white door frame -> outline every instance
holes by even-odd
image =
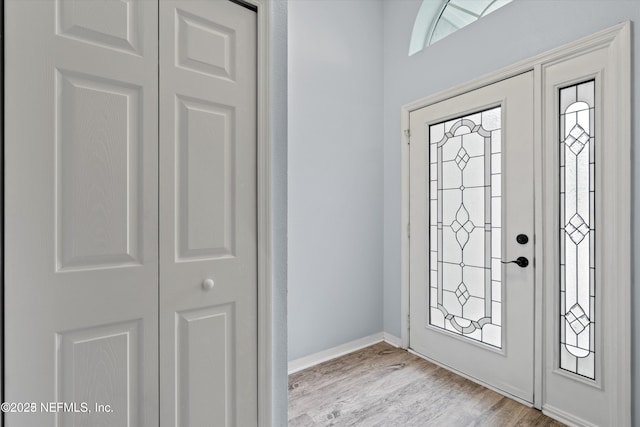
[[[257,79],[257,186],[258,252],[258,424],[267,427],[272,426],[273,383],[272,362],[273,358],[272,281],[271,277],[272,259],[272,229],[271,204],[272,198],[271,159],[272,155],[271,142],[270,90],[269,85],[270,78],[269,65],[271,39],[270,34],[270,0],[229,0],[240,4],[244,3],[256,9],[257,17]],[[3,221],[0,222],[0,255],[4,261],[4,171],[0,163],[0,207]],[[0,129],[4,129],[4,50],[0,50],[0,66],[2,78],[0,89],[2,96],[0,103],[1,114],[0,121]],[[2,393],[4,382],[4,341],[0,339],[0,402],[4,401]],[[0,136],[0,162],[4,154],[4,130]],[[0,289],[4,290],[4,263],[0,261],[0,277],[2,281]],[[0,331],[4,330],[4,318],[0,315]],[[4,18],[4,0],[0,8],[0,17]],[[3,296],[4,292],[0,292],[0,307],[4,308]],[[4,417],[0,413],[0,427],[4,426]],[[4,37],[4,24],[0,30]]]
[[[271,204],[272,198],[271,159],[272,155],[271,142],[269,70],[270,46],[270,0],[229,0],[240,4],[245,3],[256,8],[257,18],[257,80],[257,171],[258,267],[258,425],[267,427],[272,425],[272,408],[273,398],[272,394],[273,376],[272,370],[273,350],[272,342],[273,332],[272,307],[272,231]]]
[[[555,64],[598,49],[608,49],[609,59],[606,72],[616,84],[608,89],[616,101],[607,104],[617,121],[609,126],[618,130],[615,138],[607,141],[610,156],[606,162],[607,168],[619,172],[608,182],[614,182],[620,191],[607,195],[606,202],[618,207],[616,211],[608,211],[607,215],[617,226],[610,231],[614,233],[606,250],[616,252],[615,265],[606,272],[607,283],[615,283],[618,287],[606,295],[610,298],[609,306],[617,308],[615,321],[608,321],[603,330],[609,341],[609,346],[618,349],[616,360],[609,358],[603,367],[609,375],[616,379],[616,406],[613,410],[617,422],[611,425],[631,425],[631,299],[631,238],[628,231],[631,226],[631,175],[630,171],[631,133],[631,24],[627,21],[542,54],[528,59],[455,87],[403,106],[401,110],[401,221],[400,225],[401,243],[401,347],[409,348],[409,150],[409,118],[410,112],[520,74],[534,70],[534,134],[535,154],[534,158],[535,200],[542,200],[543,189],[541,184],[545,171],[543,161],[543,80],[545,67]],[[555,338],[544,335],[543,303],[545,295],[552,291],[550,283],[545,290],[544,279],[553,266],[545,266],[545,262],[538,262],[536,266],[535,288],[534,355],[535,386],[534,391],[534,406],[554,417],[573,424],[578,421],[544,407],[543,383],[545,370],[544,359],[544,345]],[[543,223],[544,203],[536,203],[535,214],[536,241],[535,259],[543,261]]]
[[[272,426],[273,380],[272,366],[273,352],[272,342],[273,332],[272,307],[272,227],[271,206],[272,198],[271,139],[270,90],[269,86],[270,76],[269,72],[270,44],[270,2],[266,0],[242,0],[257,8],[257,63],[258,67],[257,74],[257,168],[258,270],[258,426]]]

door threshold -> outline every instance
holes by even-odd
[[[540,410],[541,408],[535,407],[533,403],[525,400],[519,397],[500,389],[485,382],[455,369],[447,365],[432,359],[417,352],[411,348],[407,348],[408,352],[427,361],[443,368],[460,376],[478,384],[484,387],[502,395],[526,406]]]

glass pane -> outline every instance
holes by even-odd
[[[595,379],[595,350],[594,346],[595,326],[595,261],[594,257],[595,221],[595,171],[593,119],[594,115],[595,82],[593,80],[565,88],[560,90],[560,144],[560,272],[560,346],[560,368],[588,378]]]
[[[438,9],[433,7],[428,7],[423,4],[419,13],[429,10],[431,13],[435,14],[429,30],[430,34],[426,39],[426,45],[430,45],[456,31],[474,22],[481,17],[486,15],[494,11],[512,1],[513,0],[446,0],[441,13],[437,14]],[[419,34],[423,35],[424,31],[419,31],[414,27],[412,34],[411,46],[418,44],[414,39]],[[416,19],[416,25],[427,25],[428,19]],[[420,50],[412,47],[410,50],[410,55]],[[433,2],[433,0],[422,0],[425,2]],[[484,129],[491,130],[489,127]]]
[[[477,16],[474,15],[467,12],[463,9],[459,9],[454,7],[450,7],[451,5],[445,8],[442,15],[440,19],[444,19],[449,22],[453,24],[456,28],[462,28],[477,20]]]
[[[494,0],[451,0],[448,5],[452,5],[455,7],[466,10],[477,16],[481,16],[487,7],[491,5]]]
[[[482,16],[484,16],[498,9],[511,2],[513,0],[494,0],[485,10],[482,14]]]
[[[430,188],[435,189],[430,196],[430,224],[435,225],[430,232],[430,324],[477,341],[500,348],[502,343],[501,316],[501,236],[500,232],[501,202],[501,106],[491,109],[430,126],[430,143],[436,150],[430,150]]]

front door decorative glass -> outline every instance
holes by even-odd
[[[501,334],[501,208],[501,106],[429,126],[430,206],[430,324],[457,334],[500,348],[502,343]]]

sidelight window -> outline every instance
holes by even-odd
[[[560,89],[560,133],[559,137],[560,159],[560,331],[560,368],[595,380],[595,225],[595,157],[594,146],[595,80],[585,82]]]

